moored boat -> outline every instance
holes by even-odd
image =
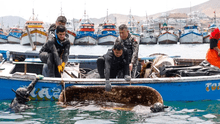
[[[201,32],[199,30],[197,25],[186,25],[184,28],[184,30],[181,35],[179,39],[180,44],[202,44],[203,42],[203,36]]]
[[[37,18],[34,17],[34,12],[33,15],[32,19],[26,22],[25,25],[26,26],[28,27],[30,34],[31,37],[34,44],[37,45],[44,45],[42,44],[46,43],[47,38],[47,34],[45,30],[44,31],[43,21],[38,21]],[[21,37],[21,40],[20,44],[23,45],[30,45],[30,43],[27,31],[23,33]]]
[[[161,44],[177,44],[178,40],[178,36],[174,33],[174,27],[172,26],[163,26],[162,28],[161,26],[161,31],[158,37],[158,43]]]
[[[211,32],[213,32],[215,28],[216,28],[218,27],[214,24],[213,24],[209,26],[207,30],[203,32],[203,43],[210,43],[210,36]]]
[[[73,27],[71,22],[67,22],[66,24],[67,32],[69,36],[69,40],[71,45],[73,45],[75,40],[76,34]]]
[[[98,45],[113,45],[115,41],[119,35],[120,34],[117,34],[116,28],[116,24],[111,22],[108,17],[108,12],[107,10],[107,15],[102,24],[98,25],[102,27],[101,31],[100,29],[100,34],[98,34]]]
[[[130,33],[132,35],[136,36],[138,42],[140,43],[140,39],[141,27],[139,24],[141,24],[136,20],[135,20],[133,15],[131,14],[131,10],[130,8],[129,16],[129,20],[127,26]]]
[[[15,27],[11,28],[10,28],[8,36],[8,43],[19,44],[20,44],[20,39],[23,31],[22,30],[22,29]]]
[[[0,28],[0,44],[2,44],[7,43],[8,39],[8,37],[6,33],[4,32],[2,28]]]
[[[74,44],[77,45],[96,45],[98,41],[97,40],[98,36],[97,38],[97,34],[94,33],[95,29],[94,28],[94,23],[90,20],[86,14],[86,10],[84,13],[84,17],[83,18],[80,22],[79,27],[77,30],[76,36]]]
[[[144,24],[143,26],[143,32],[140,37],[140,44],[157,44],[157,36],[154,31],[155,31],[153,27],[147,27],[145,28]]]
[[[119,36],[116,32],[116,25],[113,23],[104,23],[102,26],[102,30],[100,35],[98,35],[98,45],[113,45],[118,36]]]

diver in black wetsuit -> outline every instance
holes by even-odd
[[[45,74],[44,72],[43,74],[44,76],[55,77],[61,77],[60,73],[62,73],[63,72],[69,57],[70,42],[68,38],[65,37],[66,33],[66,29],[64,26],[60,25],[56,28],[55,36],[54,37],[49,39],[48,42],[45,43],[40,50],[39,55],[39,59],[40,57],[41,61],[47,65],[47,70],[49,71]]]
[[[13,90],[16,94],[16,97],[14,98],[9,106],[12,112],[19,113],[17,112],[22,112],[29,108],[29,107],[26,103],[31,100],[27,97],[29,97],[31,92],[34,88],[35,85],[37,81],[42,79],[43,77],[44,76],[40,76],[38,75],[29,85],[27,88],[18,88],[15,92],[12,88],[12,92]]]
[[[106,86],[108,86],[106,90],[109,91],[111,90],[111,84],[109,80],[109,78],[125,78],[126,80],[130,80],[129,71],[129,66],[128,53],[126,49],[121,43],[116,43],[113,48],[108,50],[108,52],[101,57],[100,56],[97,60],[97,66],[98,72],[100,76],[100,78],[105,78],[106,80]]]

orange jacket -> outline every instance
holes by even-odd
[[[220,68],[220,57],[218,56],[218,52],[217,51],[213,49],[209,49],[206,55],[206,60],[212,65],[216,66]],[[220,42],[219,40],[217,45],[220,50]]]

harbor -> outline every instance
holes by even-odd
[[[220,67],[209,61],[211,54],[216,49],[212,49],[214,41],[218,42],[220,31],[219,10],[217,6],[217,0],[190,2],[186,0],[182,5],[175,1],[159,1],[146,2],[138,0],[134,2],[128,1],[111,1],[111,3],[97,0],[91,1],[79,1],[72,6],[73,1],[43,1],[26,1],[28,6],[21,8],[13,7],[16,11],[12,17],[5,7],[5,13],[0,16],[0,96],[0,123],[73,123],[78,124],[89,123],[93,124],[114,123],[122,124],[139,123],[212,123],[220,123],[220,99],[219,95],[220,89]],[[101,2],[104,6],[97,7]],[[48,10],[42,13],[46,6]],[[178,3],[177,7],[172,6]]]

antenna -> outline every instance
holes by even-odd
[[[32,12],[33,16],[32,20],[34,20],[35,15],[34,12],[34,8],[32,9],[33,13]]]
[[[62,1],[61,4],[61,17],[63,15],[62,6]]]
[[[109,22],[108,15],[108,8],[107,11],[107,22]]]
[[[192,23],[192,19],[191,16],[192,18],[191,7],[191,0],[190,2],[190,24]]]
[[[130,10],[129,15],[130,23],[130,27],[131,25],[131,17],[132,19],[131,11],[131,7]]]
[[[32,13],[33,15],[32,20],[35,20],[34,7],[34,0],[33,2],[33,6]]]
[[[216,24],[216,9],[214,12],[214,24]]]

